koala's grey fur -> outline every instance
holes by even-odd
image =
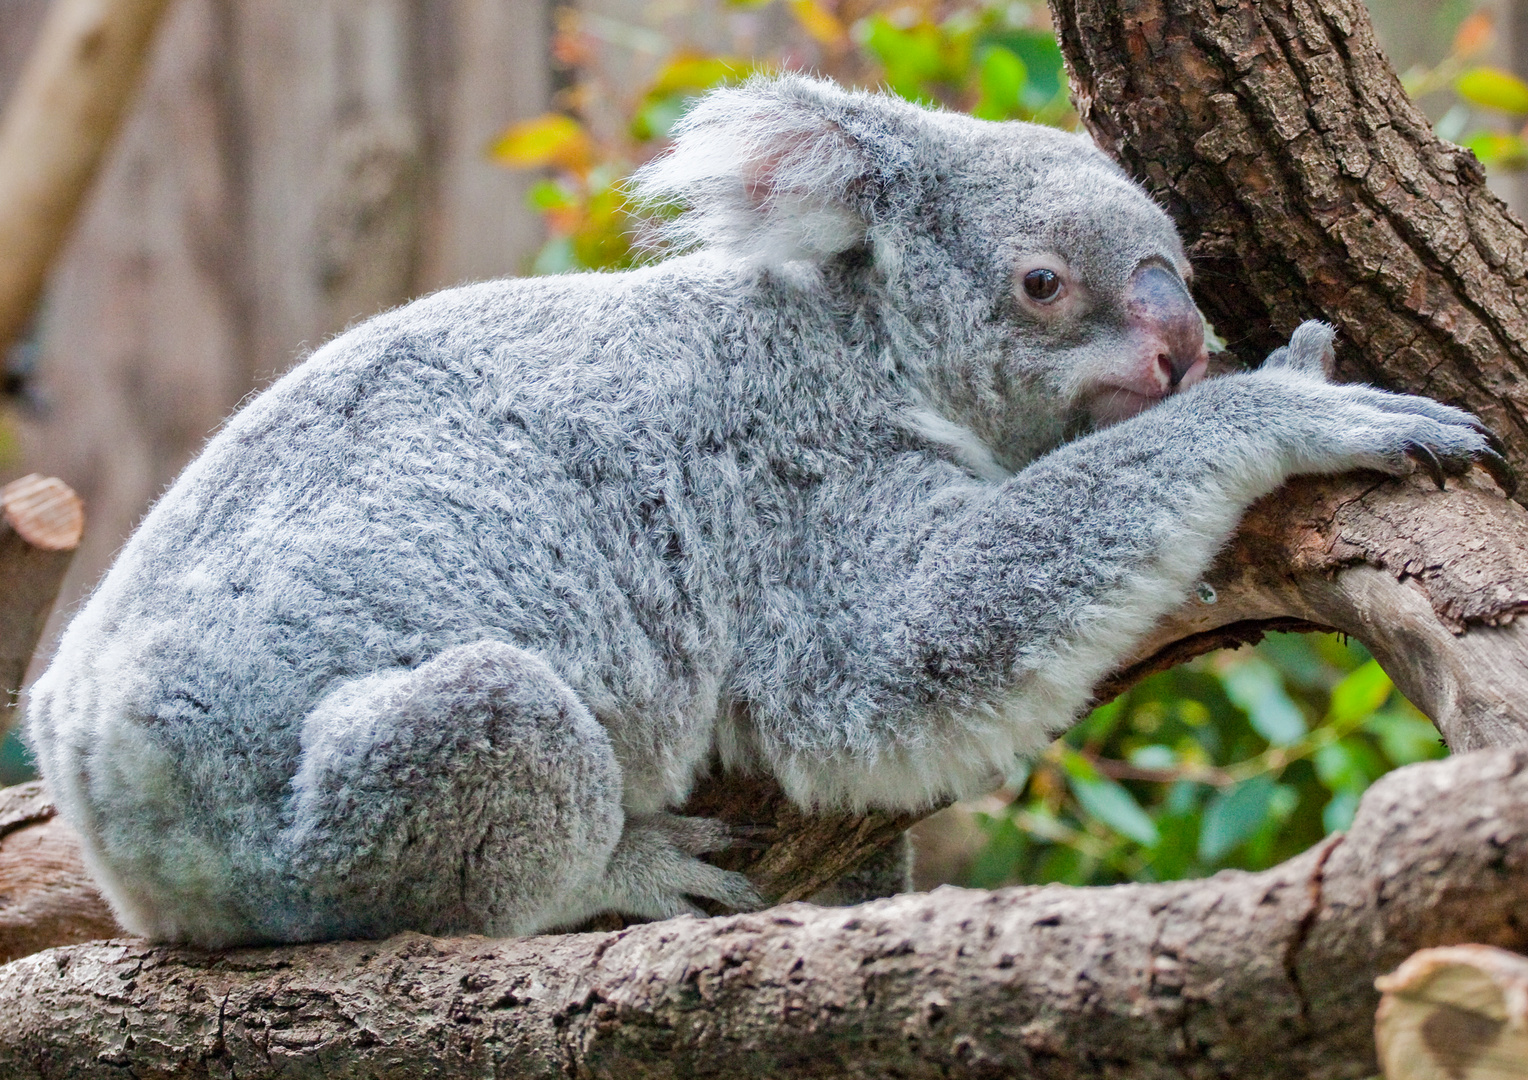
[[[1331,333],[1316,325],[1261,371],[1202,382],[1096,432],[1090,411],[1140,349],[1131,296],[1150,277],[1170,310],[1189,268],[1169,220],[1086,140],[1042,127],[975,121],[794,76],[713,93],[682,123],[674,150],[638,178],[647,195],[687,205],[674,230],[699,250],[638,271],[484,283],[445,291],[369,321],[330,342],[231,420],[156,506],[72,625],[30,698],[29,733],[48,783],[124,925],[148,937],[209,945],[422,932],[517,934],[573,923],[605,908],[659,918],[692,909],[687,896],[755,904],[748,882],[694,857],[726,842],[720,825],[671,816],[707,759],[773,774],[800,804],[913,807],[978,790],[1071,724],[1092,690],[1162,614],[1184,601],[1248,504],[1295,473],[1371,468],[1407,473],[1417,444],[1459,469],[1486,444],[1467,414],[1423,400],[1325,382],[1319,367]],[[1071,269],[1066,318],[1025,307],[1014,277],[1039,252]]]

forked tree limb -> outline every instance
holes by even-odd
[[[64,243],[101,162],[133,98],[153,34],[169,0],[54,0],[40,38],[0,119],[0,356],[21,332],[33,314],[55,255]]]
[[[122,941],[60,948],[0,966],[0,1075],[16,1078],[170,1075],[189,1077],[557,1076],[616,1077],[1097,1077],[1223,1078],[1358,1077],[1373,1072],[1374,978],[1422,947],[1473,941],[1528,948],[1519,899],[1528,892],[1528,749],[1485,751],[1398,770],[1370,788],[1349,831],[1266,873],[1226,872],[1206,880],[1107,888],[1023,887],[987,892],[946,889],[841,909],[799,905],[706,920],[684,918],[612,932],[497,941],[401,935],[390,940],[211,953]]]
[[[1438,493],[1422,476],[1401,482],[1366,476],[1298,479],[1254,506],[1204,582],[1213,589],[1214,603],[1192,602],[1165,620],[1140,650],[1140,658],[1100,688],[1103,701],[1144,674],[1268,629],[1317,627],[1343,632],[1363,642],[1409,699],[1435,722],[1452,751],[1528,743],[1528,627],[1516,617],[1528,607],[1528,510],[1503,497],[1479,471]]]
[[[1256,640],[1268,630],[1339,630],[1365,643],[1410,700],[1432,719],[1454,752],[1528,744],[1528,621],[1516,617],[1528,608],[1528,510],[1503,496],[1479,471],[1439,492],[1424,478],[1396,481],[1372,475],[1296,480],[1252,508],[1231,544],[1206,576],[1215,602],[1191,601],[1163,622],[1126,665],[1099,688],[1098,701],[1109,700],[1145,676],[1218,648]],[[727,865],[753,873],[767,894],[785,900],[803,899],[858,863],[911,823],[909,815],[873,814],[810,818],[791,807],[775,784],[714,775],[705,781],[685,811],[715,816],[758,830],[770,844],[761,856],[731,852]]]

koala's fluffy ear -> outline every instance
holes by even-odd
[[[681,216],[661,226],[663,237],[682,246],[705,246],[754,262],[773,264],[798,259],[819,259],[862,243],[873,227],[886,223],[917,187],[914,163],[931,159],[923,111],[895,99],[846,91],[831,82],[792,75],[755,78],[740,86],[712,91],[676,124],[672,149],[636,173],[632,186],[638,200],[681,205]]]

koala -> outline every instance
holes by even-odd
[[[149,938],[210,946],[423,933],[518,935],[571,925],[604,910],[657,919],[695,910],[699,897],[740,909],[761,903],[747,880],[697,857],[728,842],[720,823],[675,815],[703,767],[770,774],[799,806],[913,808],[980,791],[1066,728],[1157,619],[1186,600],[1249,504],[1295,474],[1498,466],[1489,435],[1471,415],[1431,401],[1326,380],[1331,330],[1309,323],[1260,370],[1208,379],[1203,321],[1187,290],[1191,270],[1170,219],[1085,138],[1023,123],[991,123],[787,74],[712,92],[677,126],[672,148],[635,177],[639,196],[677,210],[666,226],[679,255],[636,270],[471,284],[432,295],[354,327],[319,349],[231,419],[151,510],[68,630],[28,700],[28,735],[50,789],[124,927]]]

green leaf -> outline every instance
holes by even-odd
[[[1101,780],[1102,776],[1091,762],[1081,754],[1069,749],[1062,751],[1059,763],[1069,778],[1089,782]]]
[[[1343,791],[1335,793],[1323,809],[1322,814],[1323,826],[1328,833],[1346,829],[1351,825],[1360,801],[1360,793]]]
[[[1102,742],[1111,734],[1124,716],[1125,695],[1121,695],[1095,709],[1073,729],[1071,735],[1077,743]]]
[[[1459,96],[1475,104],[1515,114],[1528,114],[1528,84],[1516,76],[1496,68],[1478,67],[1466,71],[1455,81],[1455,89]]]
[[[633,138],[640,142],[645,142],[666,137],[673,126],[694,99],[692,95],[675,94],[650,100],[640,107],[629,124],[629,130]]]
[[[874,54],[884,68],[887,82],[896,93],[911,100],[921,101],[927,98],[925,84],[940,77],[944,69],[938,28],[929,23],[919,23],[905,30],[898,27],[883,15],[877,14],[861,23],[861,40],[864,47]]]
[[[1063,60],[1055,35],[1048,31],[1025,28],[983,33],[978,40],[979,45],[999,45],[1011,52],[1024,63],[1027,75],[1022,94],[1023,103],[1029,110],[1037,110],[1066,94],[1066,84]]]
[[[834,14],[815,0],[786,0],[798,23],[812,38],[825,45],[835,46],[843,42],[846,36],[844,26]]]
[[[1344,791],[1359,795],[1371,783],[1386,771],[1386,767],[1372,748],[1363,739],[1349,737],[1322,747],[1313,755],[1313,765],[1322,784],[1333,792]]]
[[[735,57],[710,56],[682,54],[669,61],[656,75],[647,92],[648,98],[659,98],[682,92],[697,94],[716,86],[737,82],[749,76],[757,68],[751,61]]]
[[[500,163],[519,168],[555,165],[577,171],[586,169],[592,160],[593,146],[588,134],[580,123],[572,117],[554,112],[512,125],[498,137],[489,149],[490,156]]]
[[[1470,149],[1483,164],[1498,168],[1519,169],[1528,163],[1528,143],[1518,135],[1496,132],[1484,131],[1471,134],[1464,140],[1463,145]]]
[[[533,209],[540,211],[571,209],[578,205],[577,196],[553,180],[543,180],[533,185],[527,193],[527,204]]]
[[[1265,773],[1217,793],[1206,806],[1202,819],[1199,843],[1199,856],[1204,862],[1215,863],[1253,835],[1268,817],[1276,787],[1274,780]]]
[[[1177,780],[1170,786],[1165,802],[1166,813],[1173,815],[1187,815],[1197,808],[1200,800],[1200,791],[1207,786],[1190,780]]]
[[[1127,790],[1114,780],[1101,777],[1091,780],[1069,775],[1070,786],[1080,806],[1087,814],[1106,825],[1118,833],[1147,847],[1154,847],[1160,839],[1156,825]]]
[[[1447,752],[1435,727],[1423,717],[1402,710],[1387,710],[1368,717],[1363,724],[1363,729],[1377,738],[1384,753],[1393,765],[1400,765],[1444,757]]]
[[[1149,864],[1152,879],[1161,881],[1184,877],[1191,872],[1196,850],[1199,824],[1197,814],[1168,814],[1157,820],[1157,825],[1161,839],[1152,852]]]
[[[966,875],[966,883],[975,888],[997,888],[1014,880],[1016,868],[1026,856],[1030,845],[1029,839],[1018,829],[1010,815],[1002,814],[991,818],[980,814],[982,828],[986,836],[986,843],[975,859]]]
[[[1393,683],[1376,662],[1371,659],[1349,674],[1333,688],[1328,711],[1328,720],[1345,728],[1358,724],[1385,704],[1393,689]]]
[[[1218,674],[1229,699],[1246,713],[1254,729],[1274,746],[1289,745],[1305,735],[1307,728],[1305,716],[1287,694],[1278,671],[1265,661],[1255,657],[1227,667]]]
[[[1138,768],[1161,769],[1173,769],[1177,764],[1177,756],[1170,747],[1159,744],[1150,744],[1138,748],[1130,753],[1129,758],[1130,763]]]
[[[1021,95],[1027,80],[1027,71],[1022,60],[1010,50],[1000,45],[993,45],[988,48],[981,62],[979,74],[980,97],[971,113],[981,119],[1002,120],[1014,117],[1021,105]]]
[[[540,275],[564,273],[575,268],[576,263],[574,253],[572,239],[566,236],[554,236],[545,244],[537,255],[532,265],[531,273]]]

